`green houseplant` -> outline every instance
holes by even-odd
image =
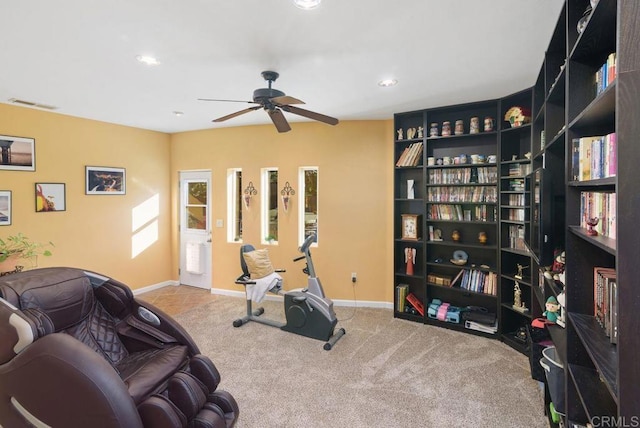
[[[52,242],[44,243],[34,242],[22,233],[8,236],[4,238],[0,238],[0,272],[10,272],[14,271],[21,260],[29,260],[33,261],[38,255],[47,256],[53,255],[49,248],[54,246]]]

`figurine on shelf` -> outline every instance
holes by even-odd
[[[592,236],[598,236],[598,232],[593,228],[599,223],[599,218],[597,217],[593,217],[595,218],[587,218],[586,221],[587,226],[588,224],[587,235]]]
[[[523,265],[518,263],[517,266],[517,271],[516,275],[513,276],[517,279],[523,280],[523,273],[524,269],[528,268],[530,266],[523,266]]]
[[[558,315],[556,322],[556,323],[562,327],[565,327],[566,324],[565,319],[565,315],[566,297],[564,291],[559,294],[558,295],[557,300],[559,304],[559,308]]]
[[[544,273],[545,278],[556,281],[556,283],[561,283],[560,286],[564,286],[566,277],[565,272],[565,252],[559,248],[554,251],[554,259],[553,263],[550,267],[546,267]]]
[[[396,131],[397,133],[397,140],[402,140],[403,138],[403,132],[402,128],[400,128]]]
[[[522,304],[521,295],[521,290],[519,286],[519,284],[516,280],[514,287],[514,301],[513,306],[517,308],[520,308]]]
[[[525,312],[529,311],[525,304],[522,300],[522,292],[518,282],[516,280],[514,287],[514,302],[512,306],[512,308],[521,312]]]
[[[558,318],[558,313],[560,309],[560,305],[557,300],[555,296],[550,296],[547,300],[545,304],[545,310],[542,315],[546,317],[550,321],[556,323]]]
[[[406,274],[409,275],[414,275],[414,268],[416,257],[416,250],[417,249],[408,247],[404,249],[406,266]]]
[[[407,139],[413,139],[415,135],[416,131],[416,129],[414,128],[408,128],[407,131]]]

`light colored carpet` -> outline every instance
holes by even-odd
[[[231,322],[246,312],[244,299],[217,295],[215,300],[175,317],[193,337],[203,353],[212,359],[222,374],[221,388],[232,392],[240,405],[240,416],[237,427],[469,427],[548,427],[543,411],[543,399],[537,382],[530,378],[528,359],[500,342],[471,335],[393,318],[392,310],[381,309],[336,307],[336,313],[347,333],[330,352],[322,349],[324,342],[285,332],[253,322],[235,329]],[[284,311],[280,302],[267,301],[262,304],[268,317],[284,322]]]

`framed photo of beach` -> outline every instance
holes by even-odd
[[[31,138],[10,136],[0,135],[0,170],[35,171],[35,140]]]
[[[0,193],[0,226],[4,226],[11,225],[12,218],[11,213],[12,208],[11,205],[11,191],[1,190]]]

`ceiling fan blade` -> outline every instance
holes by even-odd
[[[292,106],[285,105],[280,108],[286,111],[295,114],[315,120],[331,125],[336,125],[340,122],[338,119],[325,115],[311,111]]]
[[[280,133],[287,132],[291,130],[291,128],[283,114],[279,109],[266,110],[267,111],[272,121]]]
[[[201,98],[198,98],[198,100],[203,101],[214,101],[227,102],[231,102],[250,103],[254,104],[256,103],[252,101],[238,100],[218,99]]]
[[[274,104],[279,106],[283,105],[296,104],[305,104],[305,102],[303,101],[290,96],[285,95],[283,96],[275,97],[270,99],[270,101]]]
[[[258,109],[262,107],[260,106],[256,106],[241,110],[234,113],[218,118],[213,120],[213,122],[222,122],[227,120],[238,116]]]

